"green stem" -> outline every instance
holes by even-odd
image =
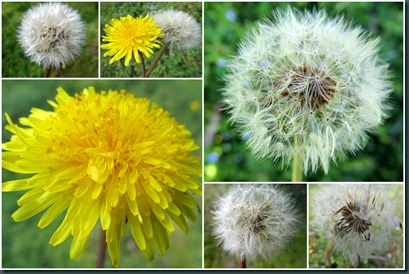
[[[96,268],[103,268],[106,251],[107,244],[106,243],[106,232],[103,230],[101,230],[99,239],[98,243],[97,256]]]
[[[138,52],[141,60],[142,70],[142,77],[145,77],[145,64],[144,60],[143,55],[139,50]]]
[[[151,64],[149,68],[149,69],[145,75],[145,77],[149,77],[153,70],[157,64],[159,60],[162,56],[168,47],[167,43],[166,45],[165,43],[162,48],[160,50]]]
[[[293,158],[292,167],[292,182],[301,182],[302,180],[302,160],[297,150],[297,137],[295,137],[294,140],[295,153]]]

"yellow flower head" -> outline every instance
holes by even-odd
[[[3,191],[27,191],[18,201],[19,208],[11,217],[17,222],[25,220],[47,209],[37,225],[42,229],[47,226],[66,210],[65,218],[50,239],[50,244],[55,246],[63,242],[71,235],[73,236],[70,252],[71,259],[79,259],[83,251],[92,230],[99,220],[102,227],[106,232],[106,239],[112,262],[115,266],[119,266],[119,254],[120,238],[124,233],[127,222],[138,246],[148,260],[154,259],[154,243],[161,254],[165,253],[169,245],[168,232],[175,231],[171,220],[186,232],[188,228],[185,217],[194,220],[195,216],[193,209],[197,204],[192,194],[201,195],[201,183],[196,180],[195,176],[201,176],[201,165],[198,157],[190,153],[198,148],[190,137],[191,133],[160,107],[146,99],[136,98],[122,90],[96,93],[92,86],[71,98],[62,88],[58,88],[57,102],[49,101],[55,111],[47,111],[33,108],[29,117],[19,119],[23,128],[13,123],[6,113],[8,124],[5,128],[14,134],[10,141],[3,144],[3,167],[13,172],[33,175],[29,178],[5,182],[2,186]]]
[[[160,48],[161,44],[158,38],[161,38],[165,35],[161,33],[161,29],[148,14],[143,18],[141,17],[135,18],[130,15],[123,17],[111,19],[110,25],[106,24],[104,30],[107,35],[102,37],[102,41],[108,43],[101,45],[101,48],[108,50],[103,56],[114,56],[109,62],[110,64],[125,57],[125,66],[128,66],[133,54],[134,58],[138,64],[141,62],[139,52],[143,53],[148,59],[152,53],[153,55],[153,48]]]

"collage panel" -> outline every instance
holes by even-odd
[[[230,184],[212,184],[206,183],[204,187],[204,268],[246,268],[267,269],[274,268],[287,269],[306,268],[307,260],[306,206],[307,196],[307,189],[306,184],[290,184],[286,185],[280,184],[256,183],[240,184],[236,183]]]
[[[6,268],[92,268],[96,267],[147,268],[202,268],[201,166],[201,148],[202,138],[201,115],[201,81],[195,80],[174,81],[82,81],[2,80],[3,111],[8,119],[3,119],[3,195],[2,266]],[[96,250],[105,251],[104,238],[107,244],[106,258]]]
[[[181,78],[202,78],[202,2],[101,2],[101,77],[107,77],[122,78],[126,77]]]
[[[204,142],[205,182],[248,181],[270,181],[285,182],[289,181],[372,182],[403,182],[403,6],[401,2],[367,2],[363,3],[317,2],[204,2],[205,35],[204,46],[205,65],[204,92],[204,108],[205,134]]]
[[[403,185],[399,184],[309,184],[309,201],[310,205],[309,220],[309,268],[365,268],[369,269],[378,268],[404,268],[404,244],[403,240],[404,234],[404,192]]]
[[[98,2],[2,2],[2,77],[25,78],[50,77],[98,77]]]

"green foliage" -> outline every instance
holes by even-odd
[[[101,36],[105,36],[104,27],[114,18],[118,18],[129,14],[135,17],[144,16],[148,13],[152,13],[156,11],[171,9],[184,11],[194,17],[200,24],[202,21],[202,6],[201,2],[156,2],[152,3],[146,2],[101,2]],[[163,78],[168,77],[202,77],[202,46],[183,52],[167,49],[161,58],[150,76],[151,78],[159,77]],[[102,57],[106,50],[101,50],[101,77],[141,77],[142,71],[141,64],[137,64],[133,58],[128,67],[124,67],[124,58],[109,65],[109,60],[113,57]],[[155,53],[148,59],[144,57],[145,61],[146,71],[149,68],[159,49],[155,49]],[[101,45],[103,43],[101,38]]]
[[[94,86],[97,91],[113,89],[124,89],[138,97],[146,97],[166,110],[180,123],[185,125],[192,133],[196,144],[200,145],[202,137],[201,116],[201,81],[193,80],[187,81],[157,80],[145,81],[51,81],[5,80],[2,89],[3,112],[7,112],[15,123],[18,123],[18,118],[28,116],[31,108],[41,108],[47,110],[53,110],[46,100],[54,100],[57,93],[56,88],[61,85],[69,94],[79,93],[85,87]],[[42,230],[37,227],[41,214],[19,223],[15,223],[10,217],[18,207],[16,201],[22,196],[24,192],[14,192],[12,193],[3,193],[2,211],[3,267],[10,268],[39,268],[57,267],[62,268],[84,268],[95,267],[97,246],[98,239],[101,228],[99,224],[94,228],[86,248],[80,260],[74,261],[69,259],[70,238],[58,246],[54,247],[48,244],[50,237],[62,221],[62,215],[48,227]],[[186,234],[175,225],[176,231],[170,234],[170,250],[162,257],[157,251],[154,262],[147,262],[137,246],[128,228],[121,242],[121,267],[132,268],[199,268],[202,264],[202,253],[201,249],[202,235],[201,215],[198,211],[196,222],[189,224],[189,232]],[[3,169],[3,182],[20,178],[24,178],[23,175],[12,173]],[[4,129],[2,133],[3,142],[7,142],[10,138],[10,133]],[[107,253],[105,260],[105,267],[113,267]],[[7,122],[3,117],[2,124],[3,130]],[[201,204],[201,197],[197,197],[197,203]],[[194,151],[200,157],[201,151]]]
[[[335,247],[330,255],[329,260],[326,258],[326,254],[328,247],[328,243],[323,235],[315,234],[310,232],[309,239],[309,268],[346,268],[350,267],[349,260],[342,255],[342,253],[338,252]],[[383,254],[379,254],[370,259],[360,261],[357,268],[403,268],[403,230],[395,230],[390,236],[394,239],[389,247],[388,247]],[[389,185],[388,192],[385,194],[389,200],[396,204],[395,214],[403,221],[403,187],[400,185]],[[309,193],[310,197],[320,189],[321,185],[311,184],[309,187]],[[309,217],[311,222],[313,215],[311,211]]]
[[[359,3],[347,2],[337,3],[333,2],[303,3],[253,2],[215,3],[205,2],[205,49],[204,53],[205,61],[204,98],[205,102],[204,117],[206,131],[205,136],[205,181],[291,181],[291,167],[282,169],[280,163],[274,163],[268,160],[255,159],[245,145],[229,121],[228,115],[222,110],[221,95],[224,85],[223,76],[226,72],[225,66],[228,61],[237,51],[238,44],[244,33],[252,29],[258,21],[267,18],[271,19],[271,11],[291,7],[311,10],[324,8],[330,16],[342,15],[355,26],[360,26],[371,33],[372,37],[380,36],[380,55],[389,63],[394,89],[390,99],[391,106],[390,117],[372,134],[370,139],[363,151],[359,151],[345,159],[340,159],[337,164],[332,164],[327,175],[320,171],[314,174],[308,174],[305,181],[403,181],[403,4],[386,2],[365,2]]]
[[[306,254],[307,249],[306,244],[307,239],[306,232],[306,185],[291,184],[293,185],[282,185],[281,188],[284,192],[292,197],[296,202],[296,207],[301,221],[299,230],[294,236],[293,240],[283,249],[270,257],[266,259],[260,258],[255,262],[247,262],[247,268],[306,268],[307,259]],[[224,251],[221,244],[219,245],[217,241],[212,234],[212,210],[214,210],[214,201],[219,197],[227,190],[229,186],[216,184],[205,184],[204,189],[204,267],[209,268],[235,268],[239,267],[239,261],[228,254]]]
[[[45,71],[44,67],[31,62],[25,57],[24,52],[18,41],[17,35],[17,31],[23,17],[29,8],[39,4],[35,2],[6,2],[2,4],[2,39],[3,43],[2,52],[2,73],[3,77],[45,77]],[[67,65],[66,69],[55,70],[51,70],[50,77],[98,77],[98,3],[71,2],[67,4],[78,11],[85,25],[85,31],[86,39],[81,54],[75,58],[73,62]]]

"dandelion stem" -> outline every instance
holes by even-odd
[[[246,263],[246,262],[245,258],[244,258],[240,260],[240,268],[247,268]]]
[[[151,64],[148,71],[145,76],[145,77],[149,77],[153,70],[157,64],[159,60],[162,56],[168,47],[167,43],[166,45],[165,43],[164,45],[160,50]]]
[[[302,159],[301,159],[299,154],[297,151],[297,137],[295,137],[294,140],[295,153],[293,158],[292,167],[292,182],[301,182],[302,180]]]
[[[145,77],[145,64],[144,60],[143,55],[139,50],[138,52],[141,60],[142,70],[142,77]]]
[[[50,76],[51,67],[49,66],[48,65],[45,69],[45,77],[47,78],[51,77]]]
[[[96,268],[103,268],[104,261],[106,252],[106,246],[107,248],[106,241],[106,234],[104,230],[101,230],[99,239],[98,244],[97,257]]]

